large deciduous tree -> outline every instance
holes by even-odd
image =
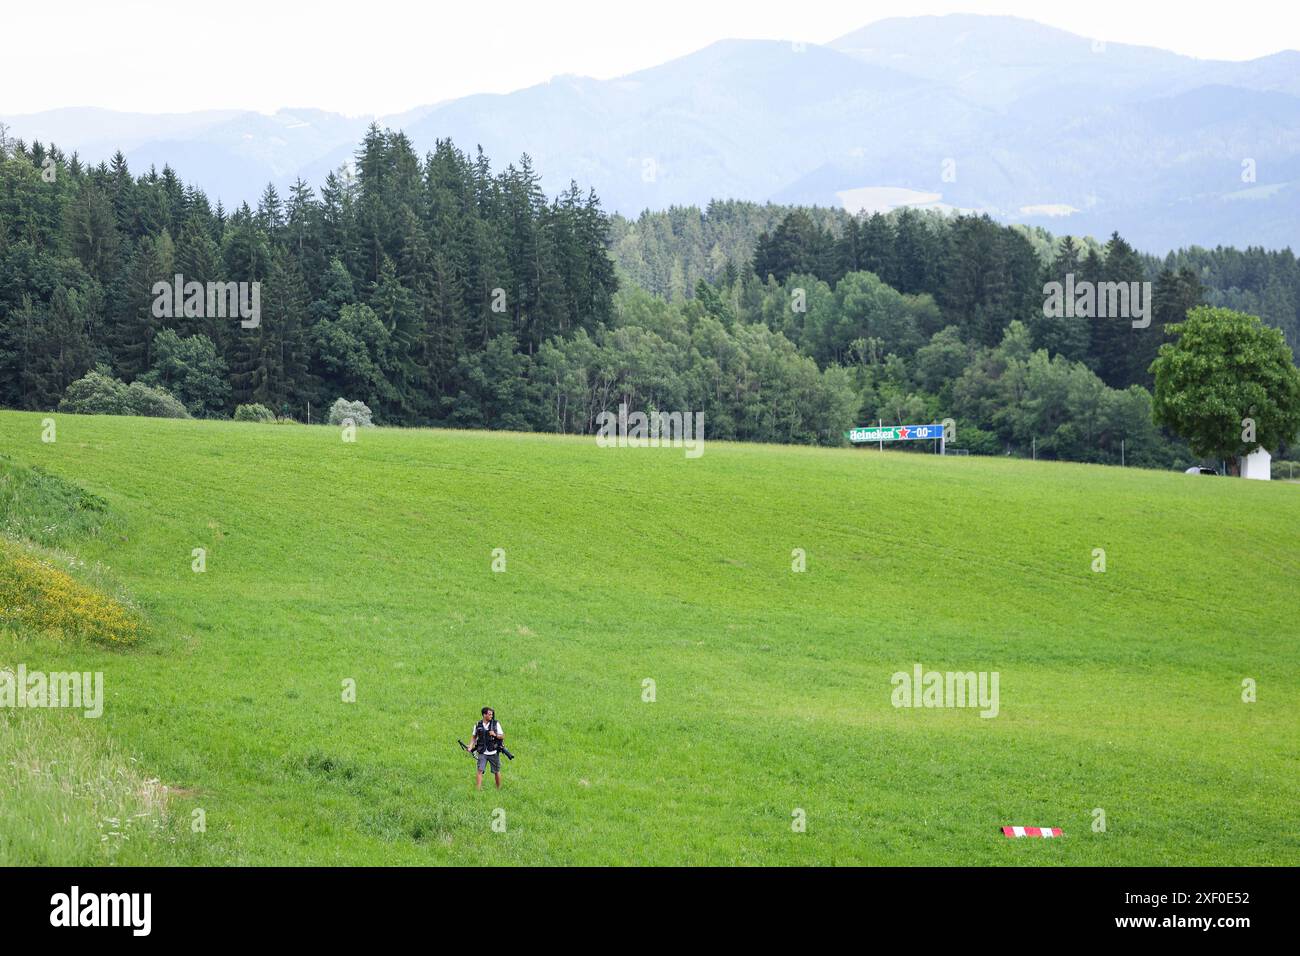
[[[1276,450],[1280,443],[1292,441],[1300,430],[1300,376],[1281,331],[1264,326],[1258,317],[1226,309],[1201,307],[1191,310],[1185,322],[1168,327],[1177,341],[1162,345],[1152,367],[1155,378],[1154,421],[1182,436],[1197,455],[1225,459],[1235,474],[1239,458],[1260,447]]]

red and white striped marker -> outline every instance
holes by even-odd
[[[1052,827],[1047,828],[1016,826],[1003,826],[1002,831],[1007,838],[1028,837],[1041,837],[1046,838],[1063,836],[1060,828]]]

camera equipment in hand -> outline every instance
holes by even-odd
[[[458,739],[458,744],[471,756],[475,755],[486,741],[481,741],[479,737],[486,733],[481,726],[476,727],[472,748],[468,746],[462,741]],[[496,748],[509,759],[513,760],[514,756],[504,745],[499,739],[495,741]],[[492,726],[499,730],[499,723],[494,720]]]

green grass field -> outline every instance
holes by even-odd
[[[713,443],[694,461],[677,449],[598,449],[593,440],[499,433],[371,429],[347,445],[334,428],[57,415],[57,442],[41,443],[41,414],[0,414],[6,531],[41,559],[137,606],[147,633],[126,650],[13,625],[0,634],[0,668],[103,671],[107,705],[97,721],[63,710],[0,709],[0,863],[393,864],[1299,864],[1300,742],[1299,487],[1057,463]],[[894,708],[891,675],[919,664],[937,671],[998,671],[1001,710]],[[458,749],[484,703],[495,706],[517,760],[504,763],[505,789],[473,791],[473,763]],[[64,492],[40,492],[31,465],[74,484],[104,504],[89,523]],[[1064,840],[1004,839],[1000,826],[1063,826]],[[1242,702],[1243,679],[1257,681],[1258,701]],[[792,572],[794,548],[806,550],[807,572]],[[207,549],[205,573],[190,570],[197,547]],[[1106,550],[1106,572],[1093,572],[1094,548]],[[505,573],[491,570],[495,548],[506,551]]]

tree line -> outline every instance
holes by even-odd
[[[134,176],[120,152],[111,162],[90,168],[52,148],[6,140],[0,151],[0,403],[11,407],[52,408],[68,385],[89,368],[101,365],[126,382],[141,379],[188,394],[195,414],[229,414],[237,404],[256,402],[301,418],[309,402],[324,407],[341,395],[366,400],[387,423],[493,425],[466,415],[464,400],[485,376],[479,360],[494,347],[533,356],[546,341],[608,324],[617,283],[606,249],[608,223],[595,194],[576,187],[549,201],[527,156],[496,174],[481,151],[472,158],[445,141],[421,160],[403,134],[371,128],[356,154],[355,169],[330,173],[318,195],[301,180],[283,198],[269,185],[255,210],[245,204],[230,212],[181,180],[170,167]],[[260,283],[262,320],[252,329],[225,317],[156,316],[154,286],[178,275],[188,283]]]
[[[966,308],[973,269],[964,278],[949,268],[960,260],[970,262],[971,239],[989,230],[962,217],[905,208],[889,213],[851,215],[843,210],[811,207],[798,208],[738,201],[714,201],[705,208],[681,207],[646,212],[634,220],[612,216],[612,254],[621,274],[657,295],[674,300],[691,297],[700,278],[711,284],[728,284],[752,266],[760,279],[770,272],[780,279],[793,272],[813,273],[832,283],[848,271],[866,268],[902,292],[926,292],[948,303],[954,316]],[[1126,248],[1108,272],[1132,280],[1140,267],[1142,281],[1158,282],[1162,273],[1192,272],[1202,287],[1206,304],[1247,312],[1282,330],[1293,351],[1300,349],[1300,259],[1290,250],[1190,247],[1159,257]],[[1041,227],[1005,226],[1004,249],[989,251],[990,257],[1006,256],[1023,261],[1025,243],[1036,255],[1043,270],[1052,265],[1067,238],[1073,249],[1053,274],[1073,269],[1097,273],[1107,260],[1107,244],[1088,237],[1055,237]],[[1017,314],[1006,317],[1028,321],[1033,315]]]
[[[91,369],[172,393],[195,416],[229,416],[237,405],[256,402],[297,420],[341,397],[367,402],[381,423],[591,433],[601,412],[618,408],[704,411],[710,438],[836,444],[855,423],[959,420],[959,444],[981,453],[1029,453],[1077,460],[1171,465],[1190,460],[1188,448],[1151,424],[1150,366],[1169,326],[1197,305],[1262,306],[1295,322],[1296,268],[1291,252],[1187,250],[1156,261],[1113,234],[1104,244],[994,223],[989,217],[900,211],[882,216],[728,201],[643,215],[635,221],[605,215],[595,194],[574,184],[557,198],[544,197],[528,156],[495,173],[480,149],[473,157],[446,140],[421,159],[402,133],[370,128],[349,167],[328,175],[318,194],[301,180],[283,198],[269,185],[257,206],[226,211],[167,167],[135,176],[122,156],[91,168],[51,147],[0,138],[0,405],[53,409],[72,383]],[[1144,330],[1114,319],[1061,319],[1043,315],[1043,284],[1070,275],[1081,281],[1152,282],[1151,322]],[[153,288],[179,274],[191,282],[261,282],[261,322],[251,329],[232,319],[156,316]]]

